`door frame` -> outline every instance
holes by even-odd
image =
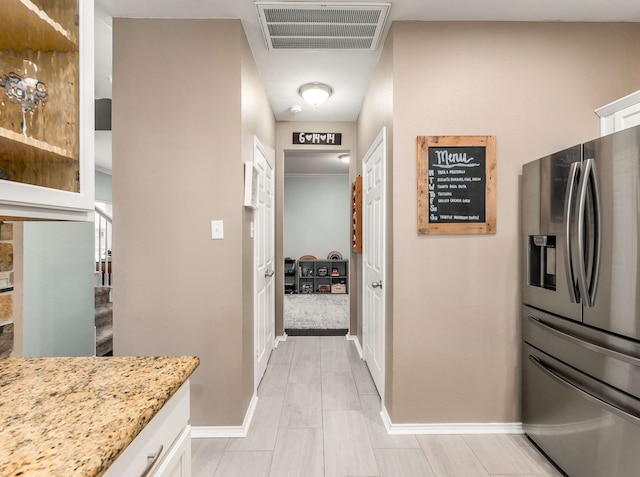
[[[256,273],[257,266],[257,262],[256,258],[260,244],[258,239],[263,237],[257,233],[257,227],[255,227],[255,211],[251,222],[253,245],[253,265],[252,269],[254,273],[253,284],[253,304],[254,338],[254,392],[257,392],[258,387],[264,374],[258,375],[258,360],[259,356],[258,343],[258,305],[257,295],[258,291],[257,282],[258,277]],[[275,209],[276,205],[275,188],[275,152],[262,144],[255,135],[254,140],[253,163],[258,152],[266,159],[267,164],[273,171],[271,184],[272,204],[272,211],[268,219],[272,221],[271,232],[273,270],[275,270],[276,258],[275,235]],[[269,312],[268,325],[270,327],[272,339],[267,345],[273,350],[275,343],[275,278],[274,276],[271,292],[271,304]]]
[[[385,393],[386,377],[386,295],[390,285],[387,280],[386,228],[387,222],[387,142],[386,138],[387,128],[383,127],[371,144],[362,160],[362,166],[363,186],[362,190],[363,198],[363,227],[362,272],[361,290],[362,302],[362,343],[363,355],[366,363],[366,337],[365,333],[367,316],[366,289],[370,280],[366,272],[366,260],[370,245],[367,235],[366,216],[365,209],[367,201],[367,192],[365,172],[365,164],[380,147],[382,156],[381,160],[383,173],[382,184],[382,224],[380,228],[380,234],[382,269],[381,279],[383,286],[381,296],[382,319],[381,340],[382,344],[381,349],[382,356],[381,360],[382,364],[380,388],[378,390],[383,406]]]
[[[278,246],[283,250],[278,260],[279,265],[284,263],[285,212],[286,196],[284,183],[287,177],[303,177],[334,176],[325,172],[295,174],[287,175],[284,172],[286,156],[301,153],[315,153],[319,155],[332,154],[348,154],[352,157],[349,166],[349,172],[345,175],[348,179],[348,192],[349,200],[345,206],[350,207],[351,169],[356,163],[352,146],[332,146],[326,149],[320,149],[316,146],[305,145],[297,147],[287,147],[282,149],[281,164],[282,171],[278,176],[282,183],[280,188],[277,188],[281,218],[280,227],[277,234]],[[357,295],[350,290],[357,290],[358,285],[356,281],[357,272],[355,271],[356,261],[351,258],[351,246],[349,242],[345,257],[348,261],[348,280],[347,285],[349,292],[347,336],[353,331],[351,325],[353,316],[357,316],[357,311],[352,310],[352,297]],[[287,341],[284,311],[285,306],[284,275],[283,269],[278,276],[282,281],[282,285],[275,297],[280,303],[282,311],[276,318],[277,322],[282,326],[282,337],[276,337],[276,341]],[[351,225],[350,222],[347,226],[347,235],[350,235]],[[294,257],[296,261],[296,267],[298,267],[298,259]],[[317,258],[322,260],[322,256]]]

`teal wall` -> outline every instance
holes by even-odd
[[[90,356],[95,354],[94,299],[93,275],[94,263],[94,231],[93,222],[23,222],[23,356]]]
[[[320,259],[326,258],[329,252],[336,251],[340,252],[344,258],[349,258],[350,248],[351,213],[351,189],[348,175],[315,175],[297,176],[284,176],[284,210],[283,214],[284,226],[283,248],[284,256],[298,259],[301,255],[311,254]]]
[[[95,200],[102,202],[112,202],[112,175],[99,171],[95,171]]]

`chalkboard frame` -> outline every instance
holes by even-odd
[[[419,235],[432,234],[495,234],[497,230],[496,217],[496,136],[417,136],[417,231]],[[465,147],[483,148],[485,153],[485,213],[484,222],[454,221],[445,223],[441,222],[430,222],[429,157],[429,148],[442,148],[444,147],[456,148]]]

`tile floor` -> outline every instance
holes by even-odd
[[[432,435],[388,436],[379,417],[380,400],[365,364],[359,357],[353,343],[342,337],[290,337],[274,351],[258,391],[258,403],[250,431],[245,439],[192,439],[192,477],[483,477],[557,477],[561,476],[522,435]]]

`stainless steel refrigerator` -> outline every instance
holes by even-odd
[[[522,184],[522,275],[523,397],[522,416],[525,433],[570,477],[621,477],[640,476],[640,126],[581,144],[524,165]]]

